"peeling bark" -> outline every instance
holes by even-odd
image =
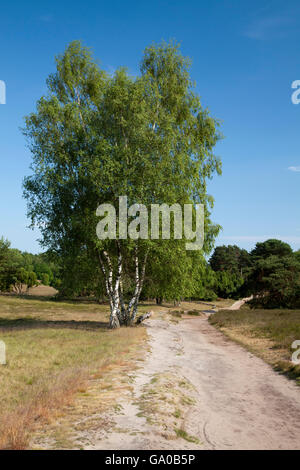
[[[110,328],[117,328],[123,325],[129,326],[133,324],[136,318],[139,300],[143,285],[148,251],[146,253],[140,271],[138,251],[138,247],[136,246],[134,251],[135,271],[135,288],[134,293],[126,308],[123,296],[122,273],[123,263],[120,242],[117,240],[118,261],[116,274],[114,279],[113,266],[109,254],[105,250],[100,254],[98,254],[100,265],[104,276],[106,289],[110,305],[110,320],[109,324]],[[103,257],[104,257],[106,262],[105,263]]]
[[[135,252],[135,268],[136,266],[135,283],[136,282],[134,295],[129,303],[127,311],[127,324],[133,324],[136,317],[137,313],[138,304],[143,285],[145,275],[145,271],[148,253],[148,251],[146,252],[144,260],[142,265],[141,274],[139,271],[139,260],[137,246]]]
[[[120,323],[122,322],[120,309],[119,306],[120,301],[119,298],[119,289],[120,281],[122,270],[122,257],[120,249],[118,251],[118,264],[115,285],[113,285],[113,267],[109,256],[107,252],[103,250],[103,254],[106,260],[108,268],[106,267],[104,262],[100,253],[99,254],[99,259],[101,268],[105,279],[105,283],[107,294],[109,298],[110,306],[110,320],[109,325],[111,329],[120,327]]]

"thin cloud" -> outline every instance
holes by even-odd
[[[295,172],[300,172],[300,166],[291,166],[287,168],[289,169],[288,170]]]
[[[281,37],[285,35],[289,32],[291,25],[295,20],[289,17],[274,16],[272,17],[268,17],[254,21],[246,30],[243,35],[252,39],[261,40],[270,39],[274,37]]]
[[[228,236],[220,237],[220,239],[229,241],[242,242],[260,242],[265,241],[269,239],[278,239],[282,241],[284,241],[288,243],[300,243],[300,236],[286,236],[276,235],[254,236],[241,236],[235,235],[237,236]]]

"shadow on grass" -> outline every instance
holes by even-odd
[[[90,321],[73,321],[75,320],[66,321],[48,320],[48,321],[30,318],[9,319],[1,318],[0,316],[0,330],[5,331],[10,330],[41,329],[51,328],[64,329],[72,329],[87,330],[94,331],[100,329],[108,329],[108,322]]]
[[[3,293],[1,292],[0,296],[16,299],[31,301],[52,302],[59,304],[60,303],[64,303],[73,305],[77,305],[80,303],[85,304],[104,305],[108,303],[104,301],[99,301],[95,298],[75,298],[73,299],[62,297],[55,295],[49,296],[28,294],[24,293],[20,294],[10,293]]]

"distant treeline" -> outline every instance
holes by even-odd
[[[14,291],[18,293],[21,293],[25,284],[28,288],[35,286],[40,282],[45,285],[50,285],[54,287],[59,287],[60,283],[59,276],[59,266],[55,263],[49,260],[49,257],[45,254],[40,254],[36,255],[26,252],[22,252],[17,249],[10,248],[10,242],[0,237],[0,291]]]
[[[159,305],[163,300],[179,302],[183,299],[206,300],[212,301],[219,297],[232,299],[253,295],[252,305],[268,308],[277,308],[281,307],[292,308],[300,307],[300,250],[294,252],[288,244],[276,239],[271,239],[261,243],[257,243],[255,248],[250,252],[235,245],[217,246],[208,262],[200,252],[189,252],[181,259],[180,254],[169,253],[163,258],[160,251],[156,256],[154,252],[148,264],[142,296],[144,300],[154,298]],[[40,282],[45,285],[50,285],[58,289],[63,297],[91,296],[105,301],[105,287],[102,272],[91,263],[87,252],[83,251],[80,255],[62,259],[51,256],[47,253],[36,255],[10,248],[10,243],[2,238],[0,242],[0,291],[12,290],[19,293],[23,284],[31,287]],[[124,275],[122,282],[123,295],[126,299],[132,287],[132,276]]]
[[[235,246],[220,246],[216,248],[209,262],[210,266],[217,275],[216,293],[221,296],[227,295],[240,297],[248,295],[255,295],[251,305],[267,308],[279,308],[281,307],[292,308],[300,307],[300,250],[293,252],[292,248],[288,244],[276,239],[270,239],[261,243],[257,243],[255,248],[250,253]],[[236,289],[226,293],[226,283],[230,281],[230,276],[239,276],[241,284]]]
[[[160,301],[164,298],[170,300],[174,298],[173,282],[178,295],[181,289],[181,298],[191,298],[197,300],[214,300],[219,297],[236,299],[253,295],[252,305],[267,308],[293,308],[300,307],[300,251],[294,252],[288,244],[276,239],[270,239],[261,243],[257,243],[254,249],[250,252],[235,245],[217,246],[208,262],[202,257],[191,258],[191,264],[186,271],[179,266],[166,267],[164,263],[157,271],[157,263],[150,264],[150,271],[146,277],[145,282],[144,296],[155,297]],[[171,273],[177,272],[177,276]]]

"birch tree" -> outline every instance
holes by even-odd
[[[62,259],[77,259],[84,253],[95,268],[101,272],[110,306],[110,327],[115,328],[121,325],[131,325],[135,320],[149,257],[158,240],[120,238],[118,232],[116,240],[99,240],[96,235],[97,218],[96,209],[101,203],[109,203],[117,207],[119,196],[127,195],[127,205],[142,204],[149,209],[151,204],[202,203],[205,208],[205,237],[204,252],[209,250],[220,228],[209,220],[214,199],[207,193],[206,182],[216,172],[221,173],[221,161],[212,153],[219,136],[218,123],[201,105],[189,75],[190,61],[181,55],[176,43],[153,45],[144,50],[139,77],[131,77],[123,67],[110,77],[97,64],[88,49],[76,41],[69,45],[64,54],[56,58],[56,72],[47,79],[48,93],[38,101],[36,111],[26,118],[24,130],[33,156],[32,175],[24,180],[24,195],[28,202],[28,212],[32,226],[38,226],[42,234],[41,245]],[[131,278],[132,292],[124,296],[124,277]],[[170,241],[166,240],[160,246],[161,251],[170,249]]]

